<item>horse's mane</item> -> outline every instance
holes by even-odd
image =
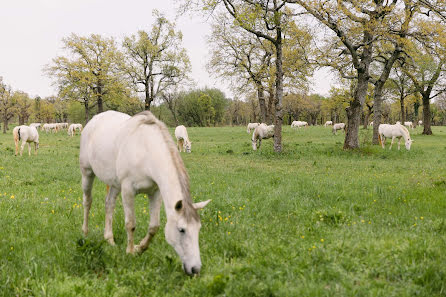
[[[410,134],[407,128],[404,126],[400,124],[399,125],[401,130],[405,135],[409,140],[410,138]]]
[[[156,125],[159,129],[168,148],[171,157],[175,167],[176,167],[180,185],[183,196],[183,208],[184,214],[187,220],[194,219],[198,221],[200,220],[198,214],[196,210],[193,206],[193,202],[190,193],[189,178],[182,159],[174,142],[165,124],[159,120],[149,111],[144,111],[134,116],[142,117],[141,118],[140,124],[151,125]]]

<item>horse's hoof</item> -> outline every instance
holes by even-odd
[[[147,248],[144,248],[144,247],[140,245],[136,245],[135,248],[135,252],[139,254],[143,253]]]
[[[115,246],[116,245],[113,238],[108,238],[110,239],[106,239],[108,243],[112,246]]]
[[[126,252],[128,254],[134,255],[135,253],[135,248],[134,247],[132,248],[127,247]]]

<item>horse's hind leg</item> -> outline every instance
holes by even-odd
[[[108,241],[111,245],[114,245],[113,230],[112,226],[113,218],[113,214],[116,203],[116,198],[119,194],[119,190],[113,187],[110,187],[106,197],[105,206],[106,214],[105,218],[105,222],[104,239]]]
[[[93,185],[94,175],[92,171],[88,169],[83,169],[82,172],[82,181],[83,197],[84,215],[84,219],[82,229],[84,234],[87,235],[88,233],[88,226],[89,212],[91,207],[92,201],[92,199],[91,194]]]
[[[134,205],[134,201],[135,191],[130,183],[124,183],[122,186],[121,193],[125,217],[125,226],[127,233],[128,240],[126,252],[132,254],[135,252],[134,245],[134,233],[136,225]]]
[[[141,252],[145,251],[148,247],[151,241],[157,232],[159,228],[160,224],[160,210],[162,202],[160,191],[158,189],[150,200],[150,220],[147,234],[135,248],[137,252]]]
[[[21,148],[20,152],[20,156],[22,156],[25,144],[26,144],[26,142],[22,140]]]
[[[31,156],[31,149],[29,141],[28,144],[27,142],[29,156]]]

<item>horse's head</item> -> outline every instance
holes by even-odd
[[[405,142],[405,146],[407,150],[410,150],[411,145],[413,141],[412,139],[408,138]]]
[[[187,153],[191,153],[191,142],[189,140],[185,140],[185,148]]]
[[[184,271],[189,275],[199,274],[201,267],[201,263],[199,245],[199,232],[201,225],[197,210],[205,207],[211,200],[192,204],[179,200],[176,204],[174,213],[168,217],[167,223],[165,229],[165,236],[167,241],[175,250],[179,256],[183,264]]]

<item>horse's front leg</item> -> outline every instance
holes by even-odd
[[[162,202],[161,195],[159,190],[157,190],[154,195],[150,199],[150,220],[147,234],[135,248],[136,252],[144,252],[148,247],[151,241],[157,232],[159,228],[160,224],[160,210]]]
[[[401,136],[398,140],[398,150],[400,150],[400,148]]]
[[[105,220],[104,239],[108,241],[111,245],[115,245],[113,234],[112,221],[113,223],[113,214],[116,203],[116,199],[119,193],[119,189],[117,189],[114,187],[110,187],[107,194],[105,204],[105,212],[106,210]]]
[[[28,141],[27,143],[29,156],[31,156],[31,149],[30,144]]]
[[[391,150],[395,137],[392,137],[392,138],[389,150]]]
[[[134,232],[136,227],[136,223],[134,206],[134,202],[135,190],[130,182],[125,182],[122,186],[121,192],[124,211],[125,217],[125,226],[127,233],[128,241],[126,251],[127,253],[134,254],[135,251],[134,246]]]

